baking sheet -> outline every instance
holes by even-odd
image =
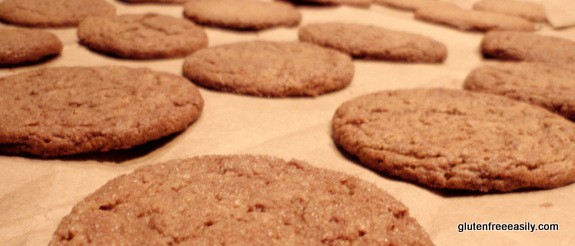
[[[343,90],[314,98],[271,99],[236,95],[200,89],[205,101],[205,108],[199,120],[184,132],[131,150],[100,154],[92,154],[48,160],[13,156],[0,156],[0,245],[44,245],[48,243],[61,218],[70,212],[73,205],[112,178],[131,171],[138,167],[172,159],[211,154],[262,154],[304,160],[315,166],[344,172],[374,183],[404,203],[437,245],[575,245],[575,184],[551,190],[528,191],[499,194],[482,194],[431,190],[379,174],[361,166],[358,161],[341,153],[330,138],[330,121],[336,108],[344,101],[367,93],[388,89],[424,87],[460,88],[465,77],[473,68],[493,61],[484,61],[478,50],[483,33],[470,33],[414,20],[411,13],[374,5],[369,9],[346,7],[300,7],[303,17],[302,24],[330,21],[354,22],[425,35],[446,44],[449,54],[444,64],[413,64],[355,60],[355,76],[351,85]],[[117,65],[141,67],[181,74],[183,59],[136,61],[111,58],[93,52],[78,44],[74,28],[49,29],[65,43],[63,53],[51,61],[30,67],[0,68],[0,77],[41,67]],[[279,28],[257,32],[238,32],[206,27],[210,46],[247,40],[297,40],[297,28]],[[459,223],[553,223],[559,225],[559,231],[472,231],[458,232]],[[182,6],[124,4],[116,1],[107,0],[117,6],[117,14],[153,12],[182,17]],[[538,33],[575,40],[575,28],[556,30],[543,23]],[[474,1],[453,1],[468,7]]]

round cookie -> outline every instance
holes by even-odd
[[[52,0],[48,1],[44,0],[6,0],[0,3],[0,20],[11,24],[34,27],[69,27],[76,26],[85,18],[89,16],[111,16],[115,14],[115,7],[103,0]]]
[[[373,26],[347,23],[323,23],[319,24],[309,24],[300,28],[299,33],[299,40],[339,50],[354,57],[406,62],[421,62],[436,63],[443,62],[447,55],[447,48],[443,44],[424,36],[402,32],[389,30]]]
[[[128,3],[151,3],[168,4],[183,4],[188,1],[186,0],[118,0],[120,1]]]
[[[45,157],[69,155],[88,152],[100,152],[116,149],[125,149],[184,130],[198,118],[203,106],[203,101],[197,87],[184,78],[176,75],[144,69],[121,67],[58,67],[41,69],[0,78],[0,104],[5,106],[0,108],[0,153],[23,155],[27,154]]]
[[[128,14],[130,15],[89,17],[80,23],[77,34],[81,43],[94,50],[100,52],[123,58],[144,59],[179,57],[188,55],[199,49],[207,47],[208,43],[208,39],[207,35],[202,28],[186,20],[163,15],[153,14]]]
[[[469,190],[486,192],[491,191],[499,191],[504,192],[527,188],[552,188],[566,185],[575,181],[575,125],[566,119],[539,107],[495,95],[459,90],[437,89],[411,89],[407,90],[386,91],[365,95],[346,102],[337,109],[332,122],[332,136],[336,144],[359,159],[364,165],[387,174],[409,181],[434,188]]]
[[[464,84],[466,90],[485,92],[501,95],[517,100],[534,104],[546,108],[551,111],[558,113],[571,120],[575,120],[575,80],[575,64],[561,66],[556,64],[536,63],[506,63],[489,66],[483,66],[472,71],[467,77]]]
[[[476,31],[485,32],[493,30],[505,30],[528,31],[535,31],[535,24],[531,22],[519,17],[467,9],[462,8],[454,4],[443,4],[431,5],[415,9],[415,18],[424,21],[448,26],[466,31]]]
[[[183,70],[184,75],[196,84],[217,90],[241,94],[266,97],[315,96],[344,88],[350,84],[354,73],[354,67],[350,57],[338,51],[307,43],[293,42],[250,41],[210,47],[199,51],[186,58],[184,63]]]
[[[233,29],[248,30],[258,30],[280,26],[297,26],[301,20],[301,14],[291,4],[284,2],[265,2],[254,0],[194,0],[187,2],[184,6],[184,15],[199,24]]]
[[[54,234],[50,245],[86,244],[107,245],[330,245],[432,245],[431,240],[404,205],[374,185],[346,174],[317,168],[296,160],[286,161],[272,157],[241,155],[237,156],[205,156],[173,161],[142,167],[129,174],[115,178],[74,206],[70,214],[64,217]]]
[[[56,55],[61,53],[63,46],[57,36],[49,32],[38,30],[18,28],[2,28],[0,31],[0,54],[0,66],[10,66],[23,64],[38,61],[46,57]]]
[[[481,43],[481,51],[485,57],[507,60],[554,63],[575,63],[575,42],[570,40],[561,38],[541,35],[530,33],[510,31],[494,31],[486,34]]]
[[[539,22],[543,22],[547,19],[545,11],[543,5],[538,3],[525,1],[508,0],[504,1],[498,0],[480,0],[473,5],[473,9],[484,11],[504,14],[521,17],[531,21]]]

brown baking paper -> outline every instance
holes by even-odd
[[[362,166],[358,161],[343,154],[335,147],[330,137],[330,122],[335,110],[342,102],[367,93],[388,89],[423,87],[460,88],[465,77],[472,69],[487,62],[482,59],[478,48],[483,34],[463,32],[445,27],[414,20],[412,14],[375,5],[368,9],[348,7],[301,7],[303,24],[330,21],[354,22],[425,35],[444,43],[448,48],[449,56],[443,64],[413,64],[355,60],[355,78],[347,89],[314,98],[274,99],[235,95],[200,89],[205,101],[205,108],[199,120],[182,133],[129,150],[44,160],[17,156],[0,156],[0,245],[47,245],[61,218],[67,214],[75,204],[109,180],[122,174],[128,173],[138,167],[172,159],[211,154],[262,154],[303,160],[315,166],[348,173],[375,184],[404,203],[437,245],[575,245],[575,184],[556,189],[495,194],[473,194],[432,190],[376,173]],[[182,59],[135,61],[111,58],[92,52],[78,44],[74,28],[47,29],[56,34],[65,44],[62,55],[48,62],[30,67],[0,69],[0,77],[42,67],[116,65],[151,68],[181,75]],[[245,40],[297,40],[297,28],[279,28],[258,32],[238,32],[206,27],[211,46]],[[459,223],[551,223],[559,225],[559,231],[472,231],[458,232]],[[182,17],[182,6],[139,5],[108,1],[117,6],[117,14],[155,12]],[[544,24],[538,33],[575,39],[575,28],[556,30]]]

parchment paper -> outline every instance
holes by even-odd
[[[330,121],[336,108],[345,101],[363,94],[387,89],[425,87],[460,88],[465,77],[472,69],[482,64],[494,62],[483,60],[479,52],[482,33],[470,33],[414,20],[412,13],[374,5],[368,9],[348,7],[301,7],[303,24],[328,21],[356,22],[425,35],[444,43],[448,48],[449,56],[442,65],[413,64],[355,60],[355,76],[351,86],[341,91],[313,98],[270,99],[236,95],[200,89],[205,101],[204,111],[199,120],[184,132],[131,150],[53,159],[41,159],[13,156],[0,156],[0,245],[47,245],[62,217],[69,213],[73,205],[112,178],[129,172],[138,167],[172,159],[211,154],[262,154],[307,161],[311,165],[352,174],[375,184],[404,203],[437,245],[575,245],[575,185],[549,190],[527,191],[502,194],[481,194],[432,190],[376,173],[362,166],[358,161],[343,154],[334,145],[330,135]],[[92,52],[78,44],[74,28],[49,29],[65,43],[64,52],[55,59],[39,65],[0,70],[0,77],[41,67],[58,66],[78,66],[121,65],[135,67],[148,67],[181,75],[182,59],[135,61],[111,58]],[[258,32],[238,32],[206,27],[211,46],[245,40],[297,40],[297,28],[279,28]],[[474,231],[458,232],[458,225],[464,223],[554,223],[560,226],[559,231]],[[117,6],[117,14],[154,12],[182,17],[182,6],[133,5],[107,0]],[[538,33],[575,40],[575,28],[556,30],[542,23]],[[473,1],[462,1],[462,6],[470,6]]]

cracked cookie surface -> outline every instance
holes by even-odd
[[[202,28],[186,20],[176,18],[169,16],[154,14],[133,14],[108,17],[89,17],[80,23],[78,30],[78,36],[81,43],[96,51],[115,56],[124,58],[141,59],[180,57],[188,55],[199,49],[207,47],[208,43],[208,39],[207,35]]]
[[[197,87],[184,78],[176,75],[144,69],[121,67],[57,67],[40,69],[0,78],[0,123],[0,153],[17,154],[27,154],[45,157],[68,155],[89,152],[96,152],[128,148],[184,130],[199,117],[203,106],[203,101]]]
[[[379,27],[347,23],[322,23],[318,24],[309,24],[300,28],[299,33],[299,40],[339,50],[354,57],[361,58],[367,58],[405,62],[425,62],[434,63],[443,62],[447,56],[447,48],[442,44],[430,38],[420,35],[384,29]]]
[[[116,11],[114,6],[103,0],[52,0],[48,1],[44,0],[6,0],[0,3],[0,20],[11,24],[34,27],[71,27],[76,26],[85,18],[89,16],[114,16]]]
[[[186,58],[183,69],[184,75],[195,83],[212,89],[241,94],[266,97],[315,96],[344,88],[350,84],[354,73],[354,66],[350,56],[335,50],[325,48],[312,44],[296,42],[250,41],[210,47],[199,51]]]
[[[133,245],[150,245],[323,245],[432,245],[430,239],[404,205],[374,185],[349,175],[313,167],[306,163],[294,160],[286,161],[272,157],[242,155],[238,156],[205,156],[167,162],[137,169],[133,173],[115,178],[77,204],[67,216],[63,218],[49,245],[83,244],[89,242],[100,245],[128,244]]]
[[[519,62],[521,63],[508,63],[482,66],[472,71],[467,77],[464,83],[464,88],[467,90],[491,93],[505,96],[517,100],[541,106],[559,114],[571,120],[575,120],[575,84],[572,79],[575,78],[575,64],[566,65],[538,63]]]
[[[409,90],[385,91],[359,97],[346,102],[337,109],[332,121],[332,136],[336,144],[353,155],[358,157],[363,164],[378,171],[429,187],[481,191],[510,191],[525,188],[553,188],[575,182],[575,125],[564,118],[539,107],[516,101],[500,96],[458,90],[436,89],[411,89]]]

